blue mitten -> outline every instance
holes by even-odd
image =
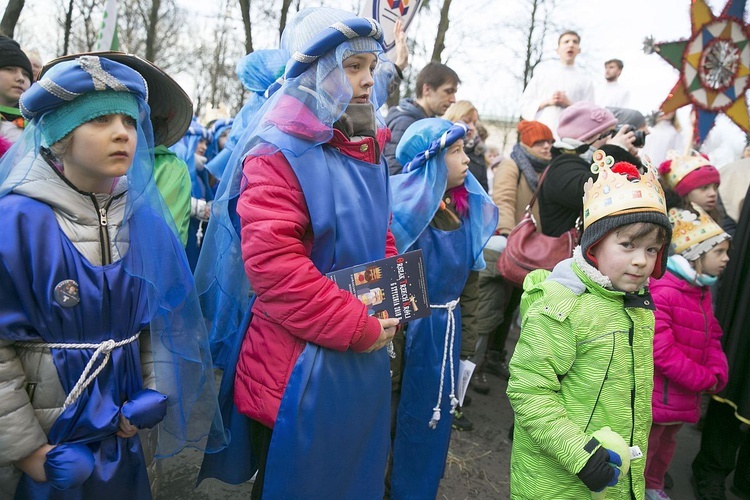
[[[123,404],[121,410],[122,415],[129,420],[131,424],[141,429],[152,428],[163,420],[167,410],[167,396],[151,389],[143,389],[137,393],[128,401]]]
[[[55,489],[64,490],[77,487],[83,484],[91,475],[94,469],[94,456],[87,446],[80,444],[61,444],[56,446],[46,454],[46,460],[44,466],[47,480]]]

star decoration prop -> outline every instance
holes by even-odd
[[[720,16],[714,16],[704,0],[691,0],[691,37],[687,40],[657,43],[651,38],[644,40],[644,49],[647,53],[656,52],[680,72],[680,78],[660,107],[665,114],[692,103],[697,114],[694,123],[694,139],[701,144],[713,126],[718,113],[724,113],[746,133],[750,133],[750,120],[745,93],[750,83],[750,44],[748,40],[749,26],[743,22],[746,0],[729,0]]]

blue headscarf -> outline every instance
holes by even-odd
[[[146,245],[129,246],[130,241],[160,241],[153,231],[164,231],[164,226],[154,227],[154,215],[158,216],[174,229],[171,216],[153,181],[153,136],[148,103],[149,95],[147,82],[142,75],[127,65],[128,55],[118,56],[121,63],[91,54],[56,62],[21,98],[21,109],[30,122],[19,139],[0,161],[0,197],[6,196],[25,181],[42,148],[49,147],[44,137],[45,116],[87,93],[105,91],[128,92],[138,102],[137,141],[134,159],[126,174],[128,186],[126,206],[121,229],[125,236],[115,238],[116,245],[128,245],[117,250],[121,256],[130,251],[130,258],[123,260],[123,270],[146,283],[156,386],[157,390],[168,395],[169,403],[166,416],[159,426],[157,457],[170,457],[188,446],[216,452],[227,443],[218,409],[207,336],[194,285],[184,252],[178,243],[172,248],[159,248],[157,253]],[[206,441],[210,433],[215,448],[207,449]],[[150,78],[163,73],[154,66]]]
[[[241,58],[237,65],[237,74],[244,87],[251,92],[246,102],[234,119],[230,133],[223,149],[207,163],[206,168],[217,178],[221,178],[236,145],[254,116],[266,101],[265,92],[268,87],[282,75],[289,56],[288,52],[280,49],[273,50],[257,50]]]
[[[397,160],[405,166],[402,174],[391,177],[391,185],[393,218],[391,227],[399,252],[404,252],[414,243],[431,222],[438,210],[447,186],[447,169],[445,165],[445,154],[450,146],[465,136],[469,128],[461,122],[454,124],[449,121],[437,118],[429,118],[416,121],[406,130],[396,149]],[[482,250],[497,227],[498,209],[472,174],[468,171],[464,186],[468,193],[469,201],[468,220],[470,224],[471,244],[474,263],[472,270],[482,270],[485,266]]]
[[[198,181],[198,175],[195,162],[195,153],[198,145],[201,140],[210,141],[210,137],[208,131],[198,122],[197,117],[193,117],[190,126],[187,131],[180,140],[168,148],[179,158],[184,161],[187,165],[191,181],[191,196],[198,199],[211,200],[213,195],[207,192],[211,188]]]
[[[299,155],[332,139],[334,122],[341,117],[353,96],[341,62],[347,57],[362,52],[376,53],[379,61],[374,77],[375,84],[371,99],[378,126],[384,127],[383,118],[376,112],[384,102],[387,86],[395,74],[394,66],[382,52],[382,30],[377,23],[337,9],[321,7],[301,10],[287,26],[282,37],[280,52],[269,56],[265,63],[266,74],[272,73],[280,54],[293,54],[287,63],[284,76],[274,81],[266,93],[270,97],[246,124],[222,176],[195,276],[205,316],[208,322],[213,352],[217,353],[219,344],[230,345],[238,330],[250,296],[250,285],[244,271],[240,242],[239,223],[235,211],[237,200],[245,185],[243,163],[246,155],[272,155],[281,150],[294,155]],[[281,128],[285,133],[285,140],[274,143],[264,140],[265,132]],[[221,364],[225,356],[219,355],[217,364]]]
[[[215,157],[220,152],[219,147],[219,140],[224,134],[228,134],[233,126],[233,118],[217,118],[211,125],[208,131],[209,142],[206,151],[205,155],[209,161]]]

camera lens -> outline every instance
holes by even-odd
[[[640,148],[644,147],[646,138],[646,134],[644,131],[640,130],[636,130],[635,132],[634,130],[635,139],[633,143],[633,147]]]

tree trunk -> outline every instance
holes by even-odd
[[[64,33],[63,56],[68,54],[70,38],[72,26],[72,15],[74,4],[73,0],[70,0],[68,8],[66,15],[64,26]]]
[[[279,40],[281,40],[281,36],[285,28],[287,20],[288,13],[292,0],[283,0],[282,5],[279,26]]]
[[[22,10],[24,6],[25,0],[9,0],[0,24],[0,34],[13,38],[15,28]]]
[[[160,8],[161,0],[152,0],[146,39],[145,58],[149,61],[155,61],[155,52],[157,28],[159,17],[158,13]]]
[[[449,26],[449,20],[448,13],[452,0],[445,0],[441,9],[439,24],[432,55],[431,57],[431,61],[441,62],[441,54],[445,47],[444,43],[445,39],[445,35]]]
[[[538,5],[538,0],[532,0],[531,17],[526,39],[526,44],[523,79],[523,89],[525,90],[533,74],[533,67],[531,60],[533,48],[533,39],[536,23],[536,16]]]
[[[245,37],[245,49],[246,55],[254,51],[253,47],[252,34],[252,25],[250,17],[250,8],[251,0],[239,0],[243,23],[244,27]]]

